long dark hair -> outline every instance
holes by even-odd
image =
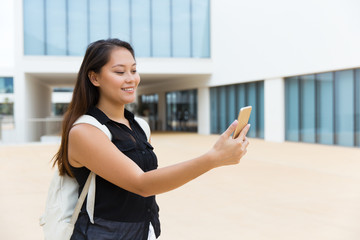
[[[130,44],[124,41],[117,39],[108,39],[106,40],[101,40],[91,43],[87,48],[84,58],[77,76],[76,84],[73,93],[72,99],[64,116],[62,127],[62,136],[60,148],[54,158],[54,167],[57,163],[60,175],[69,174],[67,175],[73,176],[70,167],[68,156],[68,139],[70,130],[74,122],[81,116],[87,112],[89,108],[96,105],[99,99],[99,89],[91,83],[88,75],[90,71],[97,73],[99,73],[104,65],[109,61],[111,52],[115,48],[121,47],[129,50],[135,60],[134,51]]]

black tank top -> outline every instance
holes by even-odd
[[[149,222],[153,225],[157,238],[160,234],[159,209],[154,196],[147,197],[143,197],[123,189],[113,184],[99,176],[96,176],[96,190],[95,199],[94,216],[102,219],[127,223],[145,223],[135,226],[144,226],[138,231],[143,231],[145,235],[148,233]],[[156,156],[153,151],[153,147],[148,143],[147,138],[143,130],[135,120],[133,114],[125,109],[125,117],[129,122],[131,130],[125,125],[114,121],[108,118],[100,109],[93,107],[86,113],[97,119],[100,123],[105,125],[110,131],[112,135],[112,142],[119,150],[135,162],[144,172],[156,169],[158,165]],[[79,185],[79,195],[83,188],[90,171],[87,167],[76,168],[71,166],[71,169]],[[86,200],[82,208],[82,212],[85,212]],[[135,227],[130,224],[129,227]]]

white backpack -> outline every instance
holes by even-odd
[[[73,178],[67,175],[60,176],[58,171],[56,171],[51,182],[48,193],[45,210],[44,214],[40,218],[40,224],[43,228],[45,240],[69,240],[72,235],[76,221],[86,196],[88,196],[86,208],[90,221],[94,223],[93,218],[95,198],[96,174],[91,172],[78,199],[78,194],[79,186],[75,178]],[[90,124],[102,130],[108,137],[111,141],[112,136],[108,128],[100,123],[93,117],[89,115],[82,115],[74,124],[74,125],[82,123]],[[150,138],[150,128],[146,121],[140,118],[135,117],[135,119],[143,129],[148,139]]]

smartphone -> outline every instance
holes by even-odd
[[[233,135],[233,137],[234,139],[238,137],[241,131],[248,123],[250,116],[252,108],[252,106],[248,106],[241,108],[238,117],[238,124],[236,129]]]

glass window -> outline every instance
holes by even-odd
[[[287,79],[286,78],[285,87],[286,91],[285,92],[285,97],[286,119],[286,140],[293,141],[299,141],[299,130],[300,126],[299,121],[300,118],[299,113],[299,84],[298,77],[292,77]]]
[[[355,72],[355,112],[355,123],[356,129],[355,134],[356,146],[360,146],[360,69],[356,69]]]
[[[53,90],[53,92],[73,92],[73,88],[71,87],[55,87]]]
[[[192,40],[193,50],[192,57],[198,57],[205,58],[210,57],[210,29],[209,22],[210,4],[208,0],[193,0],[192,3]]]
[[[89,0],[89,15],[88,20],[89,18],[90,34],[90,42],[93,42],[101,39],[105,39],[109,38],[110,34],[109,32],[110,28],[109,17],[109,8],[108,1],[98,0]]]
[[[246,106],[246,84],[239,84],[235,86],[236,92],[236,108],[238,112],[241,108]]]
[[[167,103],[167,129],[169,130],[178,131],[197,132],[197,90],[189,90],[187,91],[183,91],[171,92],[166,94]]]
[[[300,77],[300,137],[301,141],[305,142],[314,143],[315,141],[315,75],[305,75]]]
[[[252,106],[252,111],[250,117],[249,122],[252,126],[256,126],[257,114],[257,94],[256,82],[252,82],[254,83],[247,83],[246,94],[246,105],[248,105]],[[249,131],[247,136],[252,137],[256,137],[256,127],[252,127]]]
[[[257,112],[257,122],[256,126],[257,132],[257,137],[262,138],[264,138],[264,83],[262,80],[261,82],[257,82],[257,96],[258,98],[256,108]]]
[[[111,37],[114,38],[118,38],[121,40],[125,41],[130,42],[131,38],[130,33],[130,5],[129,0],[111,0],[110,3],[111,26]]]
[[[206,58],[210,57],[210,0],[153,0],[149,1],[137,0],[78,0],[74,1],[66,0],[23,0],[24,16],[24,55],[67,55],[80,56],[84,54],[87,46],[90,42],[113,37],[130,42],[134,47],[137,57],[191,57]]]
[[[218,97],[219,103],[219,129],[221,133],[225,131],[227,128],[227,116],[226,112],[227,108],[227,97],[226,87],[224,86],[220,87],[219,88],[219,93]]]
[[[285,95],[286,101],[286,139],[294,141],[314,142],[325,144],[336,144],[344,146],[360,146],[360,93],[360,69],[352,69],[340,71],[323,73],[314,75],[307,75],[289,78],[286,79],[286,91]],[[298,131],[301,133],[299,139],[292,133]]]
[[[217,88],[215,87],[211,88],[210,89],[210,112],[211,118],[210,122],[211,126],[211,133],[220,133],[218,125],[219,121],[219,112],[218,99]]]
[[[6,102],[0,103],[0,113],[1,115],[12,116],[14,115],[14,104],[13,102],[9,102],[9,101],[6,97],[5,101]],[[1,122],[1,118],[0,120]]]
[[[150,17],[150,1],[134,0],[131,1],[132,7],[131,5],[132,11],[131,10],[132,17],[131,15],[132,29],[131,27],[132,33],[132,43],[135,50],[136,57],[151,57],[151,49],[150,22],[151,18]]]
[[[226,86],[227,105],[226,114],[227,118],[226,119],[226,129],[236,118],[237,120],[238,111],[236,108],[236,88],[232,85],[228,86]]]
[[[80,56],[85,54],[85,51],[88,44],[88,22],[87,15],[88,9],[87,0],[77,0],[75,1],[68,1],[68,19],[69,17],[68,26],[69,30],[68,37],[68,48],[69,55]]]
[[[322,73],[316,75],[317,87],[316,85],[317,95],[317,142],[324,144],[333,144],[334,136],[333,138],[334,123],[333,118],[334,120],[333,101],[333,73]]]
[[[53,114],[56,116],[63,116],[65,113],[69,105],[69,103],[54,103],[52,104]]]
[[[45,21],[46,27],[46,55],[67,55],[66,36],[66,6],[65,1],[53,0],[46,0],[46,23]]]
[[[347,146],[354,146],[354,83],[354,70],[347,70],[335,72],[335,134],[336,144]]]
[[[172,0],[172,23],[173,55],[175,57],[191,57],[191,42],[190,19],[190,0]]]
[[[335,72],[335,100],[335,135],[336,143],[345,146],[354,146],[354,74],[353,70],[347,70]]]
[[[170,0],[152,0],[152,28],[153,34],[152,32],[153,53],[153,57],[171,57],[171,16],[170,11],[171,9]]]
[[[11,77],[0,77],[0,93],[14,93],[13,86],[13,78]]]
[[[139,103],[138,114],[147,118],[149,124],[151,129],[154,130],[158,130],[159,123],[158,116],[158,96],[157,94],[154,94],[150,95],[141,95],[139,99]]]
[[[253,108],[249,122],[252,126],[252,132],[249,131],[248,136],[251,137],[257,137],[264,138],[264,95],[264,84],[262,80],[258,82],[246,83],[226,86],[214,87],[210,89],[211,118],[210,122],[211,126],[211,133],[223,133],[233,121],[237,118],[240,108],[241,108],[250,104]]]
[[[44,0],[23,0],[24,16],[24,55],[45,55],[45,40],[44,17]]]

